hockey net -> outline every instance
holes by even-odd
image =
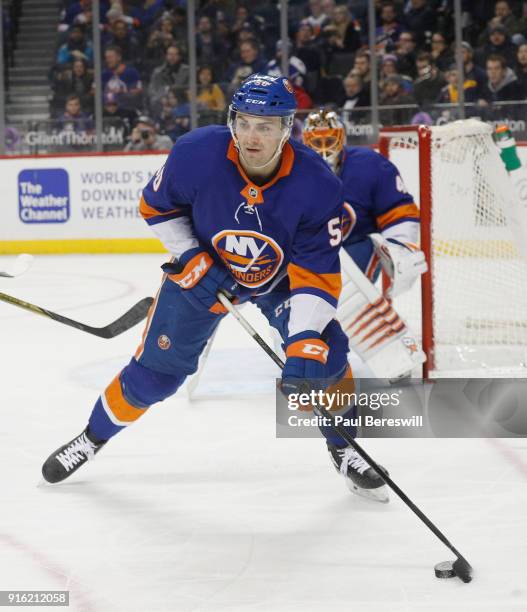
[[[395,307],[420,336],[428,358],[424,373],[425,377],[442,376],[527,376],[527,261],[520,255],[512,231],[508,209],[513,193],[513,188],[492,138],[492,127],[476,120],[467,120],[436,127],[413,126],[386,128],[380,133],[379,151],[396,164],[409,192],[413,194],[421,210],[421,244],[429,263],[429,272],[422,277],[421,286],[395,300]]]

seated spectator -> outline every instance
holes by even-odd
[[[201,3],[199,11],[199,15],[208,17],[212,22],[223,21],[233,21],[236,8],[236,0],[206,0]]]
[[[414,103],[414,98],[409,94],[404,91],[402,79],[399,75],[389,77],[385,80],[384,85],[379,98],[379,106],[390,106],[409,105]],[[383,110],[381,109],[379,114],[382,125],[400,125],[406,123],[415,112],[410,109],[397,109]]]
[[[78,95],[82,107],[89,110],[91,112],[93,108],[93,99],[94,93],[93,76],[92,72],[88,70],[86,61],[78,59],[73,61],[71,69],[64,70],[57,74],[52,85],[54,91],[54,95],[52,105],[52,113],[55,114],[58,110],[63,108],[67,98],[73,94]]]
[[[145,70],[149,73],[164,61],[168,47],[176,44],[173,28],[174,22],[172,18],[169,14],[165,14],[158,23],[156,28],[151,32],[148,38],[144,55],[144,62]]]
[[[225,43],[220,40],[216,35],[214,31],[211,19],[207,16],[200,17],[197,25],[196,40],[196,49],[197,59],[199,64],[208,64],[214,66],[217,70],[222,71],[225,66],[228,49]]]
[[[397,63],[397,57],[392,54],[387,54],[382,57],[380,76],[380,81],[379,85],[381,89],[385,79],[391,76],[400,76],[402,85],[405,91],[409,93],[413,91],[413,83],[411,78],[398,72]]]
[[[382,4],[380,14],[380,20],[381,24],[377,27],[375,32],[376,40],[376,48],[377,52],[382,54],[393,50],[400,35],[403,29],[401,25],[398,21],[394,2],[386,2]]]
[[[91,117],[86,113],[82,111],[80,96],[73,94],[66,99],[64,112],[59,116],[56,122],[57,129],[61,131],[66,130],[70,130],[76,132],[85,132],[93,129],[93,122]]]
[[[350,54],[358,50],[361,46],[361,39],[360,26],[357,21],[353,20],[349,11],[345,5],[339,5],[335,7],[331,20],[322,28],[322,35],[324,38],[323,51],[329,56],[340,53],[345,53]],[[330,56],[326,62],[330,63]]]
[[[137,119],[137,112],[130,109],[121,108],[118,103],[118,97],[112,93],[104,95],[103,104],[103,120],[104,128],[106,129],[111,127],[122,128],[124,137],[128,137]]]
[[[229,92],[234,92],[235,90],[247,76],[253,73],[262,72],[265,68],[267,62],[260,54],[260,49],[258,44],[253,38],[244,42],[239,45],[239,51],[240,61],[232,64],[226,74],[226,79],[230,81]],[[246,75],[240,82],[240,78],[242,74]],[[248,75],[247,70],[249,70]]]
[[[471,46],[468,42],[461,42],[462,49],[464,69],[465,78],[477,82],[478,96],[479,98],[479,93],[485,85],[487,77],[485,70],[473,63],[473,50]]]
[[[130,15],[143,31],[147,31],[151,28],[155,21],[164,10],[165,6],[165,0],[146,0],[143,2],[138,2],[139,6],[130,6],[128,11]]]
[[[516,75],[520,86],[522,91],[522,95],[523,99],[527,98],[527,43],[520,45],[517,50]]]
[[[153,120],[149,116],[142,115],[138,119],[136,124],[132,131],[128,142],[123,151],[147,151],[170,150],[172,146],[172,140],[167,136],[158,134],[156,126]]]
[[[458,72],[457,67],[454,63],[445,74],[447,82],[447,84],[441,91],[437,101],[440,103],[444,103],[457,104],[459,101],[458,78]],[[465,103],[475,102],[478,98],[479,89],[476,81],[465,76],[463,87],[464,91],[464,97]]]
[[[525,29],[522,29],[524,25],[521,20],[514,15],[510,4],[508,0],[498,0],[495,5],[494,10],[494,16],[488,23],[486,27],[479,36],[478,41],[478,45],[484,45],[488,39],[491,30],[496,26],[503,26],[506,33],[510,36],[520,33],[525,34]]]
[[[481,47],[477,49],[476,56],[476,63],[482,66],[486,66],[487,60],[491,55],[501,55],[505,60],[507,65],[514,65],[516,50],[515,46],[510,40],[505,27],[502,25],[494,25],[489,30],[487,42]]]
[[[254,35],[258,36],[262,33],[265,26],[265,22],[261,17],[250,12],[248,6],[240,2],[236,8],[234,21],[231,23],[230,28],[232,40],[237,40],[238,32],[243,29],[248,30],[254,33]]]
[[[301,87],[306,73],[306,68],[304,63],[299,58],[292,54],[292,45],[290,41],[287,41],[289,67],[288,68],[288,75],[283,75],[281,63],[282,61],[282,51],[283,45],[281,40],[278,40],[276,44],[276,49],[275,58],[269,62],[267,64],[264,70],[265,74],[275,77],[287,76],[292,84],[297,85]]]
[[[66,28],[74,23],[84,23],[91,22],[91,16],[89,17],[85,14],[92,12],[92,0],[79,0],[76,2],[71,3],[63,13],[61,20],[61,24],[65,24]],[[100,0],[100,13],[103,17],[109,9],[109,4],[107,0]]]
[[[313,28],[307,20],[303,20],[299,25],[295,35],[293,53],[305,64],[307,72],[315,72],[320,73],[322,62],[321,53],[319,48],[315,41],[315,36]]]
[[[166,52],[165,61],[162,65],[155,69],[152,75],[148,89],[148,96],[150,108],[157,112],[162,96],[167,94],[168,90],[172,87],[176,87],[182,89],[188,88],[189,80],[189,68],[187,64],[183,63],[182,51],[178,45],[170,45]]]
[[[140,105],[143,90],[142,85],[138,71],[134,66],[125,64],[122,60],[121,52],[118,47],[109,47],[104,52],[104,57],[106,66],[101,75],[103,93],[113,93],[118,96],[119,104],[127,108],[133,108]]]
[[[436,23],[436,15],[433,10],[428,4],[426,0],[410,0],[405,6],[403,24],[407,30],[411,31],[415,35],[418,45],[421,46],[425,41],[426,32],[434,31]]]
[[[112,46],[117,47],[121,50],[122,59],[126,62],[137,64],[141,57],[141,50],[137,39],[127,23],[121,18],[117,18],[111,22],[107,31],[102,38],[104,47]]]
[[[440,32],[434,32],[431,41],[431,56],[439,71],[443,72],[447,70],[454,60],[454,58],[449,46],[444,35]]]
[[[361,51],[356,54],[353,67],[349,74],[351,74],[360,76],[365,86],[369,87],[369,83],[371,82],[371,75],[370,56],[369,51]]]
[[[59,66],[63,66],[67,64],[71,64],[75,59],[80,59],[92,63],[93,59],[93,49],[91,44],[86,38],[84,28],[79,25],[72,26],[68,32],[68,41],[59,48],[57,55],[56,62]]]
[[[319,36],[321,32],[323,27],[329,22],[330,16],[325,13],[322,7],[322,0],[309,0],[309,13],[305,20],[313,29],[314,34],[315,38]]]
[[[357,107],[368,107],[371,105],[370,96],[370,88],[364,84],[360,76],[351,74],[345,78],[343,82],[345,94],[345,99],[341,105],[344,110],[351,110]]]
[[[505,60],[502,56],[496,55],[492,55],[488,57],[486,64],[487,81],[481,93],[480,104],[485,105],[503,101],[515,101],[523,99],[521,87],[516,76],[510,67],[508,68]]]
[[[395,45],[394,53],[397,59],[397,66],[399,73],[407,75],[413,79],[417,77],[416,62],[416,45],[415,36],[410,31],[402,31]]]
[[[430,54],[423,52],[418,55],[416,62],[418,76],[414,83],[413,95],[417,103],[421,108],[435,103],[439,96],[443,87],[447,84],[442,74],[438,70]]]
[[[198,72],[198,92],[197,101],[205,108],[216,111],[223,111],[226,107],[226,103],[224,94],[218,84],[214,82],[214,77],[212,69],[210,66],[202,66]]]

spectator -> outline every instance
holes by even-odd
[[[92,0],[78,0],[80,1],[71,3],[64,12],[60,23],[70,26],[75,22],[78,23],[84,23],[91,22],[91,17],[87,17],[87,13],[91,14],[92,8]],[[105,0],[100,0],[100,13],[103,17],[109,9],[109,3]]]
[[[292,45],[290,41],[287,41],[288,53],[288,61],[289,63],[287,76],[292,84],[297,85],[301,87],[306,73],[306,68],[304,63],[299,58],[292,54]],[[281,63],[282,59],[282,41],[278,40],[276,44],[276,51],[274,59],[267,63],[264,72],[270,76],[276,77],[283,76]]]
[[[214,66],[221,71],[225,65],[227,54],[227,46],[215,35],[210,17],[204,15],[200,17],[197,25],[196,42],[196,51],[199,64],[209,64]]]
[[[206,16],[213,22],[222,21],[233,21],[236,8],[236,4],[235,0],[204,0],[198,14]]]
[[[226,103],[224,94],[218,84],[214,82],[214,76],[211,66],[204,65],[198,70],[198,92],[197,101],[205,108],[216,111],[223,111],[226,107]]]
[[[146,51],[144,59],[145,69],[150,73],[154,68],[159,66],[165,59],[167,50],[169,46],[176,44],[176,40],[174,34],[174,21],[170,15],[166,13],[160,20],[157,27],[149,34],[146,46]]]
[[[352,74],[360,76],[365,86],[369,86],[370,81],[371,83],[371,75],[370,58],[369,51],[361,51],[356,54],[354,64],[350,74]]]
[[[519,46],[517,51],[516,74],[522,93],[522,97],[523,99],[527,98],[527,42]]]
[[[506,33],[510,36],[518,33],[522,33],[521,29],[522,25],[519,19],[513,14],[510,3],[506,0],[498,0],[495,5],[494,12],[494,17],[488,22],[487,26],[480,35],[478,39],[478,45],[484,45],[490,34],[490,31],[496,26],[503,26]]]
[[[419,54],[416,61],[418,76],[414,83],[414,89],[413,94],[417,103],[421,107],[425,107],[436,102],[446,82],[441,74],[436,67],[431,55],[423,52]]]
[[[137,3],[142,6],[129,7],[129,13],[136,23],[140,23],[140,28],[145,31],[150,29],[155,21],[162,12],[165,4],[164,0],[147,0]]]
[[[324,51],[328,57],[328,64],[333,54],[344,53],[353,53],[361,47],[360,25],[352,18],[348,8],[344,5],[339,5],[335,7],[331,20],[322,28],[322,34],[325,40]]]
[[[162,96],[167,94],[168,90],[172,87],[184,89],[188,88],[189,78],[189,66],[183,63],[182,53],[180,47],[176,45],[170,45],[166,52],[165,62],[153,71],[148,90],[149,106],[154,110],[158,109]]]
[[[137,112],[130,109],[121,108],[118,103],[118,99],[116,95],[112,93],[104,95],[103,104],[103,120],[105,129],[112,127],[121,128],[125,139],[130,134],[132,127],[137,119]]]
[[[484,86],[486,84],[487,76],[485,72],[481,67],[474,64],[473,59],[473,50],[471,46],[468,42],[462,42],[462,49],[464,69],[465,78],[477,82],[478,97]]]
[[[436,16],[432,9],[427,4],[426,0],[410,0],[405,7],[404,24],[407,30],[411,31],[415,36],[419,46],[425,42],[426,33],[435,30]]]
[[[431,55],[434,62],[438,69],[442,72],[447,70],[454,60],[453,56],[445,37],[441,32],[434,32],[431,39]]]
[[[516,48],[511,42],[505,27],[502,25],[494,25],[489,29],[488,40],[483,46],[478,49],[476,56],[476,64],[487,66],[487,59],[492,55],[501,55],[505,60],[507,65],[514,65]]]
[[[57,121],[56,126],[60,131],[69,130],[76,132],[85,132],[93,129],[93,122],[90,116],[82,110],[80,97],[76,94],[72,94],[66,99],[64,112],[60,116]]]
[[[441,91],[438,100],[439,103],[446,103],[455,104],[459,101],[458,78],[457,66],[453,64],[446,73],[447,84]],[[464,93],[464,98],[466,103],[475,102],[478,98],[479,89],[476,81],[465,76],[465,80],[463,85]]]
[[[414,98],[409,94],[404,91],[402,79],[399,75],[387,77],[384,83],[379,99],[379,106],[392,106],[409,105],[414,103]],[[380,120],[383,125],[400,125],[408,122],[409,118],[416,112],[408,109],[392,109],[386,110],[380,109]]]
[[[266,61],[260,55],[260,51],[258,43],[253,39],[249,39],[239,45],[239,51],[240,61],[232,64],[226,75],[227,80],[230,82],[229,88],[229,92],[233,92],[249,74],[265,71]],[[249,70],[248,75],[246,70]],[[247,75],[242,77],[242,75]]]
[[[52,105],[52,113],[57,112],[59,108],[63,108],[67,98],[73,94],[78,95],[82,107],[91,111],[93,107],[93,97],[94,93],[93,86],[93,75],[88,69],[85,61],[81,59],[77,59],[73,61],[71,69],[64,70],[57,74],[53,83],[54,95]]]
[[[93,60],[93,49],[91,43],[86,40],[83,26],[75,25],[70,28],[68,35],[68,41],[59,48],[56,61],[58,65],[62,67],[67,64],[71,64],[75,59],[80,59],[88,61],[90,64]]]
[[[485,105],[503,101],[516,101],[522,99],[522,94],[521,87],[515,74],[512,69],[508,68],[505,60],[502,56],[496,55],[492,55],[488,57],[486,64],[487,82],[483,89],[480,104]]]
[[[410,31],[403,31],[400,34],[395,46],[396,47],[394,52],[397,58],[397,65],[399,73],[407,75],[413,79],[417,77],[416,62],[416,45],[415,36]]]
[[[380,87],[383,88],[383,81],[390,76],[401,76],[401,83],[405,92],[411,93],[413,86],[411,78],[405,75],[400,75],[397,68],[397,57],[392,54],[385,54],[382,59],[380,74]]]
[[[118,47],[121,51],[121,55],[124,61],[137,64],[141,57],[140,47],[136,37],[130,29],[125,20],[119,18],[112,21],[109,30],[104,38],[103,47],[111,46]]]
[[[106,67],[102,72],[101,79],[102,81],[103,93],[113,93],[117,95],[120,104],[125,107],[130,108],[136,107],[141,103],[142,89],[142,85],[138,71],[134,66],[123,63],[120,49],[117,47],[109,47],[104,51],[104,56]]]
[[[381,25],[376,28],[376,47],[377,53],[385,53],[393,50],[403,28],[398,21],[395,6],[393,2],[386,2],[381,6],[380,17]]]
[[[295,43],[293,49],[293,53],[304,63],[307,73],[314,72],[320,75],[321,65],[321,53],[315,42],[315,36],[313,27],[307,20],[303,20],[300,24],[295,34]]]
[[[128,144],[125,146],[124,151],[147,151],[170,150],[172,146],[172,140],[167,136],[158,134],[155,123],[150,117],[143,115],[138,118],[137,123],[133,129]]]
[[[234,20],[230,27],[232,40],[236,40],[241,29],[250,30],[255,36],[261,33],[264,27],[265,23],[263,19],[255,14],[251,14],[248,7],[244,3],[239,3],[236,9]]]
[[[313,29],[314,34],[315,38],[319,36],[321,32],[323,27],[329,22],[329,16],[324,13],[322,6],[322,0],[309,0],[309,13],[305,20]]]
[[[347,110],[351,110],[357,107],[368,107],[371,105],[370,98],[370,91],[369,87],[366,87],[360,76],[351,74],[346,77],[343,82],[345,94],[345,99],[342,105],[343,109]]]

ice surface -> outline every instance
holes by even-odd
[[[184,390],[151,410],[143,419],[111,441],[94,461],[60,486],[38,486],[41,464],[50,452],[83,429],[96,396],[127,361],[140,339],[140,326],[113,340],[102,340],[0,302],[2,396],[0,540],[0,589],[70,589],[72,611],[234,611],[325,612],[336,609],[357,612],[502,612],[527,610],[527,522],[527,443],[523,440],[364,440],[365,448],[390,470],[392,476],[465,555],[477,571],[472,584],[434,578],[434,564],[454,557],[398,499],[381,506],[351,495],[330,464],[322,440],[276,439],[274,428],[273,364],[233,320],[225,320],[213,346],[207,374],[198,386],[198,400],[190,403]],[[108,324],[144,295],[153,295],[159,283],[161,255],[126,256],[40,256],[23,278],[0,281],[0,290],[94,325]],[[265,330],[265,320],[250,306],[244,312],[259,329]]]

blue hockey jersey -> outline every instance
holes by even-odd
[[[290,335],[306,329],[322,330],[333,317],[341,288],[340,267],[338,253],[341,241],[342,185],[318,155],[300,143],[290,141],[285,144],[279,169],[269,182],[260,186],[251,181],[242,168],[229,129],[219,126],[209,126],[197,129],[177,140],[165,164],[145,187],[140,205],[142,215],[170,253],[177,257],[190,248],[201,246],[216,260],[224,264],[238,283],[258,295],[270,290],[288,274],[291,293]]]
[[[343,236],[344,246],[362,240],[370,233],[381,232],[388,236],[392,235],[405,242],[416,243],[419,219],[419,210],[412,196],[407,190],[395,165],[378,153],[366,147],[346,147],[342,154],[339,176],[343,183],[345,204],[343,218]],[[390,232],[396,225],[397,229]]]

